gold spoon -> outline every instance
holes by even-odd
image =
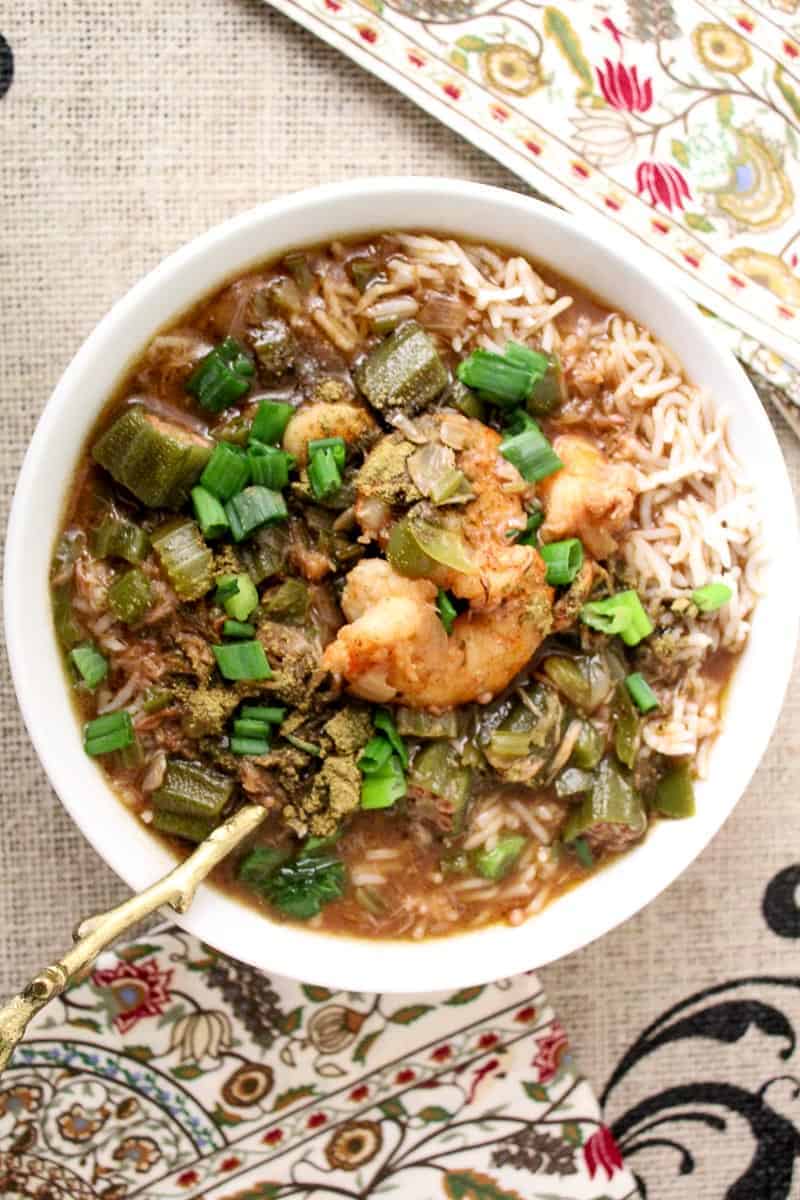
[[[266,818],[267,811],[262,805],[248,804],[240,809],[215,830],[183,861],[160,880],[109,911],[87,918],[78,926],[73,935],[74,944],[59,961],[38,973],[23,990],[0,1008],[0,1073],[7,1064],[15,1047],[22,1038],[32,1017],[68,986],[84,977],[97,956],[122,933],[162,906],[169,905],[176,912],[183,913],[190,907],[200,881]]]

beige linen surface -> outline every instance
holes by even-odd
[[[43,0],[30,4],[0,6],[0,28],[15,52],[16,79],[0,107],[0,403],[0,478],[4,523],[25,445],[52,387],[78,345],[112,303],[161,258],[208,226],[275,194],[338,178],[389,173],[440,174],[524,189],[513,177],[399,96],[256,0]],[[544,979],[582,1063],[598,1089],[643,1026],[690,993],[741,976],[789,974],[798,967],[797,944],[770,933],[760,913],[767,881],[800,856],[800,687],[796,679],[768,754],[735,815],[699,861],[660,899],[609,937],[544,971]],[[4,666],[2,694],[0,865],[0,993],[11,989],[64,947],[76,919],[122,898],[127,891],[97,857],[61,809],[34,758]],[[720,1186],[698,1180],[688,1194],[677,1176],[676,1156],[665,1149],[662,1196],[720,1196]],[[669,1069],[697,1079],[697,1039],[677,1046]],[[764,1052],[755,1033],[735,1046],[740,1063],[753,1054],[748,1086],[755,1086]],[[800,446],[772,411],[795,485],[800,477]],[[643,1079],[641,1096],[657,1090],[659,1078]],[[709,1072],[724,1069],[711,1049]]]

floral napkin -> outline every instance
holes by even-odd
[[[795,373],[800,361],[800,207],[800,0],[563,0],[558,6],[526,0],[269,0],[276,7],[397,88],[442,121],[508,166],[547,198],[578,214],[591,212],[657,253],[669,277],[697,302],[732,349],[779,394],[798,431],[800,386]]]
[[[45,1200],[172,1200],[177,1197],[211,1200],[338,1200],[393,1195],[404,1200],[630,1200],[639,1194],[586,1081],[577,1073],[564,1032],[533,973],[487,986],[417,997],[339,993],[264,975],[203,945],[171,925],[100,959],[92,975],[39,1015],[0,1080],[0,1196]]]

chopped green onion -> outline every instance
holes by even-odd
[[[283,732],[281,736],[293,746],[298,749],[313,756],[318,757],[322,757],[322,752],[319,746],[298,737],[290,733]]]
[[[500,446],[500,453],[515,466],[524,479],[529,482],[540,481],[562,468],[563,464],[538,426],[532,419],[528,417],[528,423],[521,432],[505,437]]]
[[[247,393],[255,370],[254,365],[241,346],[232,338],[228,337],[201,360],[186,382],[185,390],[196,397],[200,405],[208,411],[217,413],[233,404]]]
[[[237,594],[239,589],[238,576],[227,574],[218,577],[218,581],[214,596],[214,600],[218,605],[222,606],[227,599],[232,596]]]
[[[636,672],[627,676],[624,681],[631,698],[642,713],[646,714],[659,708],[659,700],[641,673]]]
[[[549,356],[516,342],[511,341],[506,344],[503,357],[509,361],[530,371],[538,376],[543,376],[549,365]]]
[[[240,756],[244,755],[258,757],[267,754],[270,748],[268,740],[262,737],[255,737],[233,736],[230,740],[230,749],[233,754]]]
[[[397,730],[390,709],[380,708],[373,713],[373,724],[375,728],[385,735],[398,757],[404,769],[408,767],[409,757],[407,749],[403,740]]]
[[[654,631],[653,626],[642,605],[637,591],[630,589],[603,599],[589,602],[581,608],[580,615],[583,622],[593,628],[610,635],[618,634],[626,645],[634,646]]]
[[[454,623],[458,613],[447,591],[439,589],[436,601],[436,607],[441,621],[448,636],[452,634]]]
[[[237,737],[268,739],[270,735],[270,729],[266,722],[244,718],[238,718],[233,721],[233,734]]]
[[[392,754],[381,768],[368,775],[362,780],[361,795],[361,808],[365,810],[389,808],[406,794],[407,786],[401,761],[396,754]]]
[[[460,382],[477,391],[486,398],[502,406],[512,406],[526,402],[532,391],[536,376],[528,367],[512,362],[509,358],[478,348],[459,364],[456,374]]]
[[[547,567],[546,576],[546,583],[556,586],[571,584],[583,565],[584,553],[581,541],[575,537],[566,540],[543,545],[539,551]]]
[[[274,446],[266,445],[255,440],[251,440],[248,452],[248,459],[250,467],[250,473],[253,483],[279,491],[288,485],[290,471],[295,461],[292,455]]]
[[[535,546],[537,545],[537,539],[536,535],[544,520],[544,513],[541,508],[536,508],[528,514],[525,528],[521,531],[514,529],[508,530],[506,535],[509,540],[514,540],[517,544]]]
[[[379,260],[373,257],[366,256],[350,259],[347,263],[347,270],[353,282],[361,294],[366,291],[370,283],[380,272]]]
[[[259,680],[271,678],[272,672],[263,647],[260,642],[254,640],[211,646],[217,665],[223,677],[229,680]]]
[[[489,850],[484,849],[476,852],[473,856],[473,865],[478,874],[489,880],[499,880],[504,878],[511,870],[526,844],[526,838],[518,835],[513,835],[501,839],[493,849]]]
[[[80,674],[84,682],[90,689],[94,689],[106,676],[108,672],[108,663],[104,656],[91,644],[78,645],[70,651],[69,658]]]
[[[295,410],[290,404],[267,400],[262,400],[254,418],[250,432],[250,438],[261,443],[274,445],[280,442],[287,425]]]
[[[240,542],[262,527],[286,519],[288,514],[285,502],[280,493],[259,485],[254,485],[246,488],[235,496],[226,504],[225,509],[234,540]]]
[[[252,639],[255,635],[256,627],[252,624],[231,619],[224,621],[222,629],[223,636],[238,639]]]
[[[244,622],[253,611],[257,608],[259,600],[257,589],[247,573],[241,573],[234,575],[225,575],[219,576],[215,599],[222,604],[228,616],[237,621]]]
[[[249,481],[250,469],[247,454],[239,447],[226,442],[218,442],[200,478],[200,485],[221,501],[225,502],[244,488]]]
[[[308,468],[308,476],[312,492],[316,499],[323,499],[340,489],[342,481],[340,469],[337,462],[334,450],[330,447],[316,450],[309,459]]]
[[[116,618],[129,626],[140,621],[150,607],[152,596],[150,581],[139,567],[132,567],[122,575],[115,579],[108,589],[108,604]]]
[[[334,459],[340,470],[345,468],[347,448],[344,439],[340,437],[327,437],[325,438],[309,440],[307,448],[309,457],[313,456],[315,452],[322,450],[328,449],[332,450]]]
[[[587,869],[592,869],[594,866],[594,859],[590,848],[584,837],[577,837],[571,844],[575,854],[582,866]]]
[[[733,594],[732,589],[725,584],[717,583],[712,583],[694,590],[691,595],[692,601],[701,612],[708,613],[715,611],[729,602]]]
[[[663,815],[674,818],[685,818],[695,815],[695,800],[690,768],[688,763],[680,763],[661,778],[657,784],[653,804],[656,810]]]
[[[244,705],[241,711],[242,718],[262,721],[268,725],[275,724],[279,725],[284,720],[287,710],[285,707],[272,707],[249,705]]]
[[[277,867],[283,863],[288,856],[288,851],[273,847],[255,847],[240,861],[237,871],[237,878],[242,882],[254,888],[261,889],[267,884]]]
[[[374,736],[367,743],[357,761],[358,769],[365,775],[371,775],[383,769],[393,753],[392,744],[383,736]]]
[[[536,382],[532,394],[527,403],[528,411],[536,415],[545,415],[550,413],[568,398],[567,388],[564,380],[562,364],[557,354],[548,355],[549,364],[545,375]]]
[[[228,521],[221,503],[213,494],[200,485],[191,490],[191,497],[195,516],[204,538],[208,540],[212,540],[224,534],[229,528]]]
[[[130,713],[125,710],[119,710],[105,714],[85,724],[83,732],[84,750],[92,757],[124,749],[134,741],[134,732]]]

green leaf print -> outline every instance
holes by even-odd
[[[775,83],[784,99],[791,109],[795,116],[800,117],[800,97],[795,89],[791,86],[787,80],[782,67],[777,65],[774,72],[773,77]]]
[[[218,1127],[236,1126],[242,1122],[245,1118],[237,1115],[225,1109],[218,1103],[210,1117]]]
[[[154,1053],[153,1049],[147,1045],[137,1044],[132,1045],[127,1045],[122,1048],[124,1053],[140,1062],[146,1063],[153,1057]]]
[[[171,1068],[171,1074],[176,1078],[182,1080],[192,1080],[206,1073],[201,1068],[194,1064],[190,1063]]]
[[[715,232],[715,226],[704,214],[687,212],[683,216],[688,227],[694,230],[702,232]]]
[[[538,1083],[528,1082],[524,1082],[523,1087],[527,1096],[531,1099],[537,1102],[545,1102],[548,1098],[548,1094],[547,1089]]]
[[[487,45],[486,41],[482,38],[474,35],[466,35],[457,39],[456,46],[467,52],[481,52],[486,49]]]
[[[448,1006],[459,1006],[471,1003],[481,995],[486,988],[483,986],[473,986],[461,989],[448,998],[444,1003]]]
[[[459,50],[455,49],[449,53],[449,60],[453,66],[460,70],[467,72],[469,68],[469,62],[466,54]]]
[[[689,167],[689,158],[686,143],[677,139],[672,139],[671,144],[671,152],[674,158],[684,167]]]
[[[418,1020],[432,1010],[433,1006],[425,1004],[414,1004],[401,1007],[388,1017],[389,1020],[395,1024],[408,1025]]]
[[[522,1200],[518,1193],[507,1189],[490,1176],[469,1170],[448,1172],[443,1178],[443,1182],[445,1193],[451,1200]]]
[[[441,1106],[433,1105],[429,1105],[424,1108],[417,1114],[418,1118],[426,1123],[445,1122],[451,1119],[453,1113]]]
[[[561,53],[573,71],[584,83],[588,91],[594,91],[594,76],[590,65],[583,51],[580,39],[567,16],[556,8],[546,7],[544,15],[544,33],[554,40]]]
[[[408,1114],[406,1108],[398,1098],[391,1098],[379,1105],[380,1111],[388,1118],[405,1118]]]
[[[316,1094],[316,1089],[314,1085],[302,1085],[288,1089],[277,1096],[272,1106],[272,1111],[279,1111],[293,1104],[298,1100],[310,1097]]]
[[[156,945],[143,943],[128,946],[117,952],[118,957],[128,962],[132,962],[158,951],[159,947]]]
[[[730,123],[733,113],[733,102],[730,94],[723,94],[718,98],[716,107],[718,118],[721,124],[726,125]]]
[[[303,1007],[298,1007],[286,1014],[281,1023],[281,1031],[285,1034],[292,1034],[299,1028],[302,1022]]]
[[[366,1035],[359,1041],[354,1050],[353,1055],[353,1061],[363,1064],[373,1044],[380,1035],[383,1030],[378,1030]]]
[[[332,998],[334,993],[326,988],[314,985],[303,985],[302,990],[305,996],[311,1001],[315,1003],[320,1003]]]

